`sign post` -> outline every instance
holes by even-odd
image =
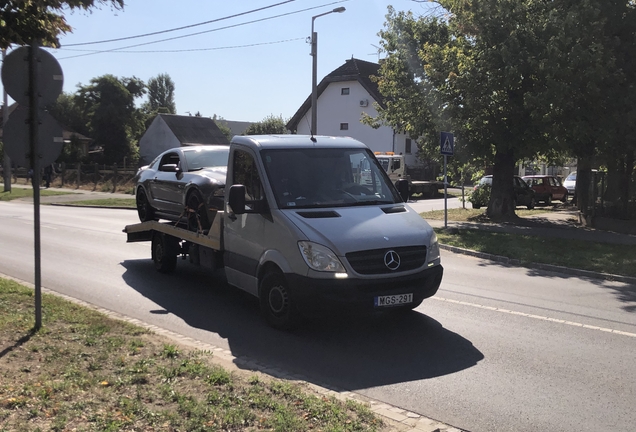
[[[56,101],[62,90],[63,78],[61,67],[55,58],[49,53],[39,48],[36,41],[32,41],[30,46],[17,48],[4,58],[1,73],[3,84],[7,93],[19,104],[4,125],[3,137],[5,151],[15,163],[31,169],[34,205],[35,322],[34,329],[39,330],[42,325],[41,292],[41,252],[40,229],[40,168],[52,163],[60,154],[63,144],[61,127],[43,110],[45,106]],[[20,105],[29,108],[21,110]]]
[[[447,184],[448,186],[447,177],[447,156],[453,156],[454,152],[454,135],[449,132],[441,132],[440,137],[440,152],[444,157],[444,223],[444,228],[447,228]]]

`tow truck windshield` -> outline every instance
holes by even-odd
[[[279,209],[344,207],[366,205],[391,204],[402,202],[399,195],[372,153],[368,149],[314,148],[305,149],[272,149],[262,150],[262,157]]]

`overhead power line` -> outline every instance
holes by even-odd
[[[206,51],[233,49],[276,44],[296,41],[307,39],[304,37],[298,37],[300,38],[295,38],[276,41],[256,43],[243,45],[239,45],[220,47],[198,48],[185,49],[167,50],[136,50],[132,51],[114,50],[109,52],[122,53],[176,53],[183,52]],[[57,50],[86,52],[95,53],[99,53],[104,52],[97,50],[75,49],[59,49]]]
[[[268,17],[218,28],[169,38],[121,47],[100,51],[96,51],[84,54],[59,58],[58,60],[62,60],[87,56],[103,53],[114,52],[131,48],[180,39],[193,36],[234,28],[265,21],[296,14],[332,5],[349,1],[350,0],[339,0],[321,5],[286,13]]]
[[[120,41],[151,36],[171,32],[182,30],[208,24],[242,16],[268,9],[296,1],[297,0],[286,0],[278,3],[244,12],[239,13],[232,15],[203,22],[180,27],[137,35],[106,40],[69,44],[65,45],[66,47],[79,46],[94,44],[99,44]]]

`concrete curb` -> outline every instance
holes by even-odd
[[[309,382],[307,378],[301,375],[288,373],[280,369],[272,367],[245,356],[235,357],[229,350],[199,341],[194,339],[121,314],[54,291],[47,288],[41,287],[43,293],[57,296],[73,303],[99,312],[111,318],[121,320],[147,329],[156,334],[169,338],[182,345],[194,349],[213,353],[211,360],[215,363],[231,371],[244,373],[249,371],[261,373],[279,379],[295,382],[304,386],[315,393],[343,401],[351,400],[368,406],[371,411],[380,417],[389,426],[391,431],[402,432],[466,432],[462,430],[426,417],[346,390],[330,387],[324,384],[320,385]],[[0,278],[8,279],[30,288],[34,290],[34,284],[0,273]]]
[[[520,260],[498,255],[461,248],[440,243],[440,248],[455,253],[462,254],[495,261],[506,265],[544,270],[562,273],[570,275],[613,281],[617,281],[629,284],[636,285],[636,277],[625,276],[591,271],[540,263],[524,262]]]

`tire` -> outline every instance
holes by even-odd
[[[564,195],[561,200],[562,203],[567,203],[568,201],[568,194],[564,194]]]
[[[146,194],[143,188],[139,188],[137,192],[136,199],[136,204],[139,218],[141,222],[145,222],[153,220],[157,220],[155,214],[155,210],[151,206],[149,202]]]
[[[529,204],[527,205],[527,209],[530,210],[534,209],[536,204],[536,202],[535,197],[532,197]]]
[[[186,206],[188,211],[187,216],[188,230],[195,232],[202,232],[209,229],[210,225],[205,206],[201,194],[197,191],[192,191],[187,198]]]
[[[297,326],[299,318],[298,312],[291,300],[287,283],[283,274],[278,271],[267,272],[260,282],[259,291],[260,308],[264,319],[271,327],[281,330],[290,330]]]
[[[155,232],[152,239],[152,257],[156,270],[161,273],[169,273],[174,271],[176,267],[178,254],[178,239],[162,233]]]
[[[547,206],[548,204],[548,206],[552,204],[552,195],[548,195],[544,201]]]

